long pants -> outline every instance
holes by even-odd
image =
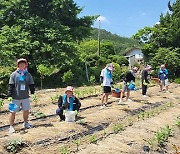
[[[142,95],[146,95],[147,89],[147,85],[142,84]]]
[[[56,111],[56,114],[59,115],[59,116],[61,120],[65,120],[65,116],[63,114],[63,109],[58,108]]]

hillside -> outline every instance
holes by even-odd
[[[100,32],[100,41],[109,41],[113,42],[115,49],[117,52],[118,53],[122,54],[124,51],[135,46],[136,47],[140,47],[140,43],[139,45],[138,41],[134,40],[131,38],[123,37],[116,34],[112,34],[112,33],[107,31],[103,29],[101,29]],[[97,40],[98,38],[98,29],[96,28],[94,28],[92,32],[92,36],[91,34],[90,38],[93,39]]]

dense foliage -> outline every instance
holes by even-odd
[[[16,69],[16,60],[21,57],[26,58],[29,63],[28,69],[35,79],[36,86],[51,87],[69,84],[79,85],[82,84],[87,83],[88,79],[92,83],[99,82],[99,77],[100,71],[106,64],[117,60],[117,64],[122,65],[122,58],[123,60],[123,64],[128,64],[127,60],[122,57],[117,55],[121,51],[116,49],[114,42],[109,38],[116,37],[117,40],[119,37],[109,33],[108,37],[104,38],[104,42],[101,42],[101,52],[99,57],[97,53],[97,40],[92,37],[95,30],[91,26],[98,16],[89,16],[77,17],[82,10],[73,0],[10,0],[1,0],[0,7],[0,86],[0,93],[6,92],[10,73]],[[128,42],[128,37],[123,42],[124,44]],[[126,47],[130,47],[129,43]]]
[[[171,5],[169,1],[168,5],[170,12],[170,14],[168,11],[164,17],[161,13],[159,24],[157,24],[152,27],[145,27],[145,28],[138,31],[133,37],[141,43],[143,44],[142,49],[144,53],[147,62],[152,64],[155,70],[157,70],[161,64],[165,64],[168,69],[169,69],[170,75],[171,78],[175,78],[180,76],[180,70],[179,72],[180,62],[180,58],[179,60],[180,54],[180,17],[180,0],[176,0],[172,6]]]

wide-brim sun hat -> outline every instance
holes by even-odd
[[[165,68],[165,65],[163,64],[162,63],[161,68]]]
[[[114,65],[111,63],[109,64],[107,64],[106,68],[111,71],[115,70],[114,69]]]
[[[21,62],[23,62],[27,64],[27,60],[23,58],[21,58],[17,60],[17,65]]]
[[[74,88],[72,86],[67,86],[66,89],[65,93],[66,92],[68,91],[73,92],[74,90]]]
[[[138,68],[137,67],[133,67],[133,70],[138,71]]]
[[[147,65],[146,68],[148,70],[152,69],[151,65]]]

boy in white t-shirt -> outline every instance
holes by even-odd
[[[111,62],[109,65],[108,63],[104,69],[102,69],[100,77],[100,82],[102,83],[103,87],[103,94],[101,100],[101,108],[102,110],[105,106],[106,108],[107,100],[108,102],[108,97],[111,92],[111,87],[113,83],[112,76],[112,72],[114,68],[114,66]],[[104,101],[105,99],[105,103]]]

